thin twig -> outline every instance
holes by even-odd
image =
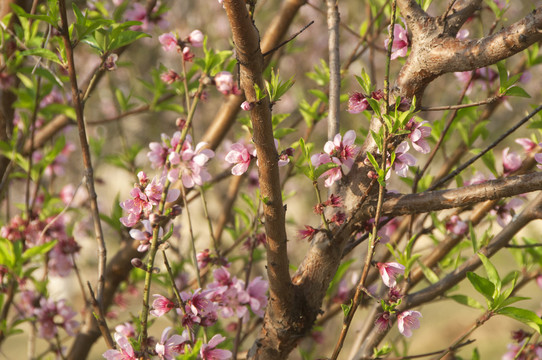
[[[497,95],[481,101],[473,103],[466,104],[452,105],[444,106],[426,107],[422,107],[421,106],[420,111],[434,111],[455,110],[462,109],[471,107],[475,107],[477,106],[490,104],[495,102],[502,98],[502,95]]]
[[[338,7],[338,0],[327,0],[327,15],[328,37],[329,67],[329,102],[327,132],[327,138],[332,141],[334,137],[339,131],[340,123],[339,119],[340,101],[340,84],[341,80],[340,71],[339,31],[340,17]],[[330,193],[335,192],[331,188]]]
[[[111,337],[111,333],[108,327],[107,323],[100,305],[96,298],[90,282],[86,282],[89,290],[91,302],[95,312],[94,314],[99,328],[101,333],[105,340],[107,345],[111,349],[115,349],[115,343]]]
[[[514,132],[529,120],[535,115],[542,110],[542,105],[540,105],[535,109],[528,115],[522,119],[515,125],[482,151],[478,154],[470,159],[455,170],[451,173],[430,187],[428,191],[434,190],[454,177],[481,157],[490,150],[495,147],[508,136]]]
[[[79,135],[85,169],[85,176],[89,194],[95,234],[97,242],[98,260],[98,273],[97,300],[102,311],[104,285],[105,281],[104,277],[107,256],[105,243],[101,223],[95,188],[92,164],[90,149],[88,144],[83,112],[83,104],[80,98],[74,59],[73,50],[69,35],[66,7],[65,0],[58,0],[59,9],[62,27],[61,32],[66,52],[66,56],[68,63],[68,71],[71,85],[72,97],[78,125]]]
[[[262,54],[263,58],[273,53],[288,43],[293,40],[304,31],[314,23],[314,21],[311,21],[306,25],[299,31],[293,35],[288,39],[282,42],[278,45]]]

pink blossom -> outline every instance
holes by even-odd
[[[219,334],[216,334],[207,344],[203,344],[200,350],[200,355],[203,360],[226,360],[232,358],[232,354],[229,350],[217,349],[215,348],[227,338]]]
[[[392,61],[398,57],[404,57],[407,55],[409,42],[407,30],[399,24],[395,24],[394,29],[394,39],[392,44],[392,48],[391,59]],[[387,49],[389,42],[389,38],[385,40],[385,45]]]
[[[396,276],[404,274],[405,267],[399,263],[393,262],[387,263],[376,263],[383,281],[385,285],[391,288],[396,286]]]
[[[168,71],[163,73],[160,75],[160,79],[165,83],[170,85],[177,81],[181,79],[179,75],[174,70],[170,69],[168,69]],[[156,143],[150,143],[153,144],[158,144]]]
[[[460,72],[455,72],[454,74],[456,78],[465,84],[469,82],[472,76],[473,81],[471,81],[466,93],[468,95],[471,91],[475,83],[478,83],[483,90],[487,90],[489,84],[490,88],[493,83],[498,77],[498,73],[489,67],[477,69],[474,72],[474,76],[472,71]]]
[[[537,166],[540,169],[542,169],[542,153],[536,153],[534,156],[535,161],[538,163]],[[538,145],[541,146],[541,144]]]
[[[168,338],[168,336],[172,328],[168,327],[163,330],[160,341],[156,344],[155,348],[156,352],[160,359],[169,360],[174,360],[177,354],[181,354],[184,353],[183,344],[188,342],[190,340],[184,336],[179,335],[175,334]]]
[[[392,235],[397,229],[399,226],[399,222],[397,218],[393,218],[382,227],[378,230],[377,234],[380,238],[379,242],[383,244],[384,244],[388,243]],[[373,221],[374,223],[374,218]]]
[[[343,139],[340,134],[336,134],[333,140],[326,142],[324,146],[324,153],[311,155],[311,161],[315,167],[316,166],[332,162],[339,166],[330,169],[322,174],[321,177],[325,176],[327,177],[324,183],[326,187],[331,187],[334,183],[342,178],[343,172],[342,166],[350,171],[359,149],[354,143],[356,138],[356,134],[353,130],[349,130],[345,134]]]
[[[399,314],[397,317],[399,332],[406,337],[410,337],[412,334],[412,330],[420,328],[420,324],[419,320],[422,316],[420,312],[416,311],[407,310]]]
[[[521,157],[515,152],[509,152],[509,147],[508,147],[503,150],[502,157],[503,166],[504,174],[508,175],[513,172],[520,168],[522,163]]]
[[[411,133],[408,136],[411,141],[413,148],[417,151],[425,154],[430,152],[430,147],[428,143],[424,138],[430,137],[431,133],[431,127],[423,125],[428,124],[428,121],[416,122],[412,118],[407,125],[407,129],[411,129]]]
[[[529,153],[530,152],[536,148],[537,144],[530,139],[528,138],[519,138],[515,140],[516,143],[522,146],[525,151],[525,152]]]
[[[159,36],[158,39],[161,44],[164,51],[169,51],[174,50],[179,48],[177,36],[174,33],[170,32],[169,33],[165,33]]]
[[[151,241],[153,237],[153,229],[150,221],[145,219],[141,221],[144,231],[137,229],[131,229],[129,233],[132,238],[141,242],[137,249],[140,252],[144,252],[148,250],[151,244]],[[163,235],[163,229],[160,227],[158,235],[160,239]]]
[[[249,296],[249,303],[252,311],[258,316],[263,317],[264,313],[264,309],[267,305],[267,298],[266,293],[268,289],[268,282],[262,279],[262,277],[258,276],[252,280],[249,284],[247,288],[247,292]]]
[[[380,313],[375,320],[375,324],[377,328],[377,330],[381,332],[385,331],[391,326],[392,322],[390,318],[390,314],[387,310],[386,312]]]
[[[85,187],[80,187],[76,189],[71,183],[64,186],[60,191],[59,196],[62,201],[66,206],[70,203],[70,207],[78,207],[85,203],[88,199],[88,193]]]
[[[135,329],[132,323],[128,322],[123,323],[125,324],[120,324],[115,327],[115,332],[127,338],[134,337],[135,335]]]
[[[462,29],[458,31],[456,35],[456,38],[460,40],[464,40],[467,39],[470,34],[469,30],[465,29]]]
[[[70,307],[66,305],[65,300],[61,300],[57,302],[51,299],[41,298],[39,303],[40,307],[34,308],[34,313],[38,326],[38,335],[45,339],[52,339],[58,334],[58,327],[62,327],[71,336],[75,336],[75,330],[79,324],[74,318],[76,314]]]
[[[105,359],[110,360],[136,360],[138,359],[131,344],[128,339],[124,336],[116,333],[114,335],[118,350],[110,349],[103,353],[102,355]]]
[[[252,151],[252,155],[248,146],[246,146],[241,143],[236,143],[231,146],[230,152],[226,155],[225,160],[229,163],[236,164],[232,169],[232,174],[237,176],[241,175],[247,171],[251,161],[254,157],[255,151]]]
[[[163,18],[164,14],[155,14],[159,7],[160,6],[156,6],[153,11],[149,19],[145,6],[138,2],[134,2],[131,8],[127,9],[124,15],[127,21],[139,21],[143,24],[137,25],[131,27],[132,30],[141,31],[150,31],[155,24],[162,28],[162,29],[166,28],[168,24],[166,20]]]
[[[249,111],[253,109],[254,105],[255,104],[247,101],[244,101],[241,105],[241,109],[245,111]]]
[[[112,71],[117,69],[117,65],[116,63],[118,59],[118,55],[114,53],[112,54],[110,54],[106,59],[104,63],[104,68],[109,71]]]
[[[229,71],[223,71],[216,74],[214,78],[214,81],[218,91],[226,95],[234,94],[237,95],[241,93],[237,87],[234,81],[233,76]]]
[[[169,172],[168,177],[170,181],[175,181],[180,175],[183,185],[187,188],[191,188],[196,185],[201,186],[207,181],[210,180],[211,176],[207,171],[206,166],[207,162],[214,156],[214,152],[207,148],[207,143],[203,142],[198,143],[195,149],[192,146],[192,140],[189,134],[187,135],[180,154],[174,152],[169,154],[169,159],[174,168]]]
[[[313,237],[318,231],[318,229],[316,229],[311,226],[305,225],[305,229],[304,230],[300,230],[298,231],[300,240],[301,239],[303,239],[307,238],[308,241],[311,241]]]
[[[454,215],[450,217],[450,219],[446,224],[446,229],[452,233],[458,235],[462,235],[466,233],[468,229],[468,224],[463,221],[456,215]]]
[[[397,148],[395,152],[396,156],[393,164],[393,168],[396,173],[401,177],[407,177],[408,171],[409,166],[414,166],[417,162],[416,158],[407,152],[410,148],[407,142],[402,142]]]
[[[365,110],[369,108],[369,104],[366,98],[363,94],[359,92],[354,92],[349,98],[348,105],[348,109],[347,111],[352,114],[355,114],[360,113]]]
[[[191,62],[195,56],[194,54],[188,46],[185,46],[182,50],[183,60],[186,62]]]
[[[176,307],[175,303],[163,296],[158,294],[154,294],[153,296],[155,299],[152,304],[153,310],[150,311],[151,314],[155,316],[159,317],[167,313],[172,309]]]
[[[488,180],[483,173],[476,171],[472,178],[471,179],[464,182],[464,185],[467,186],[481,184],[487,181]],[[492,179],[495,177],[491,176],[490,178]]]
[[[512,199],[506,204],[504,206],[500,205],[495,208],[496,209],[491,211],[492,214],[497,215],[497,223],[502,227],[504,227],[510,223],[514,217],[516,213],[516,209],[517,209],[523,205],[523,200],[517,197]]]
[[[192,46],[197,47],[202,47],[204,39],[204,37],[203,33],[199,30],[193,30],[189,35],[187,39],[187,40]]]

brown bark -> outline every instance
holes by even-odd
[[[395,94],[410,99],[416,96],[418,106],[421,106],[421,100],[425,89],[429,83],[441,75],[449,72],[470,71],[490,65],[509,57],[525,49],[536,42],[542,40],[542,34],[539,30],[542,26],[542,6],[528,14],[521,20],[502,29],[498,32],[480,39],[472,40],[461,40],[456,38],[457,32],[469,16],[478,8],[481,1],[473,1],[454,7],[448,16],[435,18],[431,17],[420,8],[415,1],[399,0],[398,4],[412,34],[412,50],[398,77],[395,88]]]

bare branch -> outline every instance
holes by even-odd
[[[450,11],[444,14],[444,21],[448,29],[449,29],[450,35],[455,36],[465,22],[472,16],[475,11],[479,10],[482,2],[482,0],[463,0],[459,1],[454,1],[453,5]]]
[[[501,199],[539,190],[542,190],[542,173],[535,172],[524,175],[512,176],[488,181],[484,183],[450,190],[429,191],[425,193],[401,195],[390,194],[388,199],[383,203],[383,211],[386,216],[396,216],[410,214],[416,214],[458,207],[466,207],[483,201]],[[373,201],[368,203],[358,215],[360,219],[367,219],[372,218],[375,210],[375,202]]]

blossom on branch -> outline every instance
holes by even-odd
[[[396,262],[391,262],[387,263],[377,263],[377,267],[379,271],[383,281],[385,285],[391,288],[396,286],[396,277],[400,275],[404,274],[405,266],[402,265]]]
[[[408,34],[407,30],[399,24],[394,24],[394,37],[392,45],[391,61],[399,57],[404,57],[407,55],[409,43]],[[387,49],[389,42],[389,37],[385,41],[385,46]]]
[[[350,130],[345,133],[343,138],[340,134],[336,134],[333,141],[327,141],[324,146],[324,153],[315,154],[311,156],[311,162],[316,167],[320,165],[332,162],[339,165],[323,173],[320,177],[327,177],[324,183],[326,187],[331,187],[334,183],[342,178],[343,172],[343,165],[346,170],[350,170],[352,166],[359,149],[354,143],[356,138],[356,134],[354,130]]]
[[[177,354],[184,354],[184,344],[189,342],[189,338],[183,334],[183,336],[175,334],[170,337],[167,337],[172,329],[171,327],[167,327],[163,330],[160,341],[156,344],[155,348],[156,352],[160,359],[169,360],[174,360]]]
[[[233,175],[239,176],[243,174],[247,171],[251,161],[256,155],[255,151],[246,146],[241,143],[236,143],[231,145],[231,149],[228,153],[225,158],[226,161],[231,164],[235,164],[231,171]]]
[[[412,337],[412,330],[420,328],[419,318],[422,317],[421,313],[417,311],[408,310],[401,313],[397,316],[397,320],[399,332],[406,337]]]
[[[110,360],[136,360],[138,359],[131,344],[128,339],[124,336],[119,334],[115,332],[114,337],[117,344],[117,349],[110,349],[103,353],[102,355],[105,359]]]
[[[211,338],[207,344],[203,344],[200,350],[200,355],[203,360],[226,360],[232,358],[232,354],[229,350],[219,349],[215,348],[227,338],[219,334],[217,334]]]
[[[396,156],[393,164],[393,168],[397,175],[401,177],[407,177],[408,168],[415,165],[417,161],[413,155],[407,153],[410,148],[407,142],[402,142],[397,148],[395,152]]]

